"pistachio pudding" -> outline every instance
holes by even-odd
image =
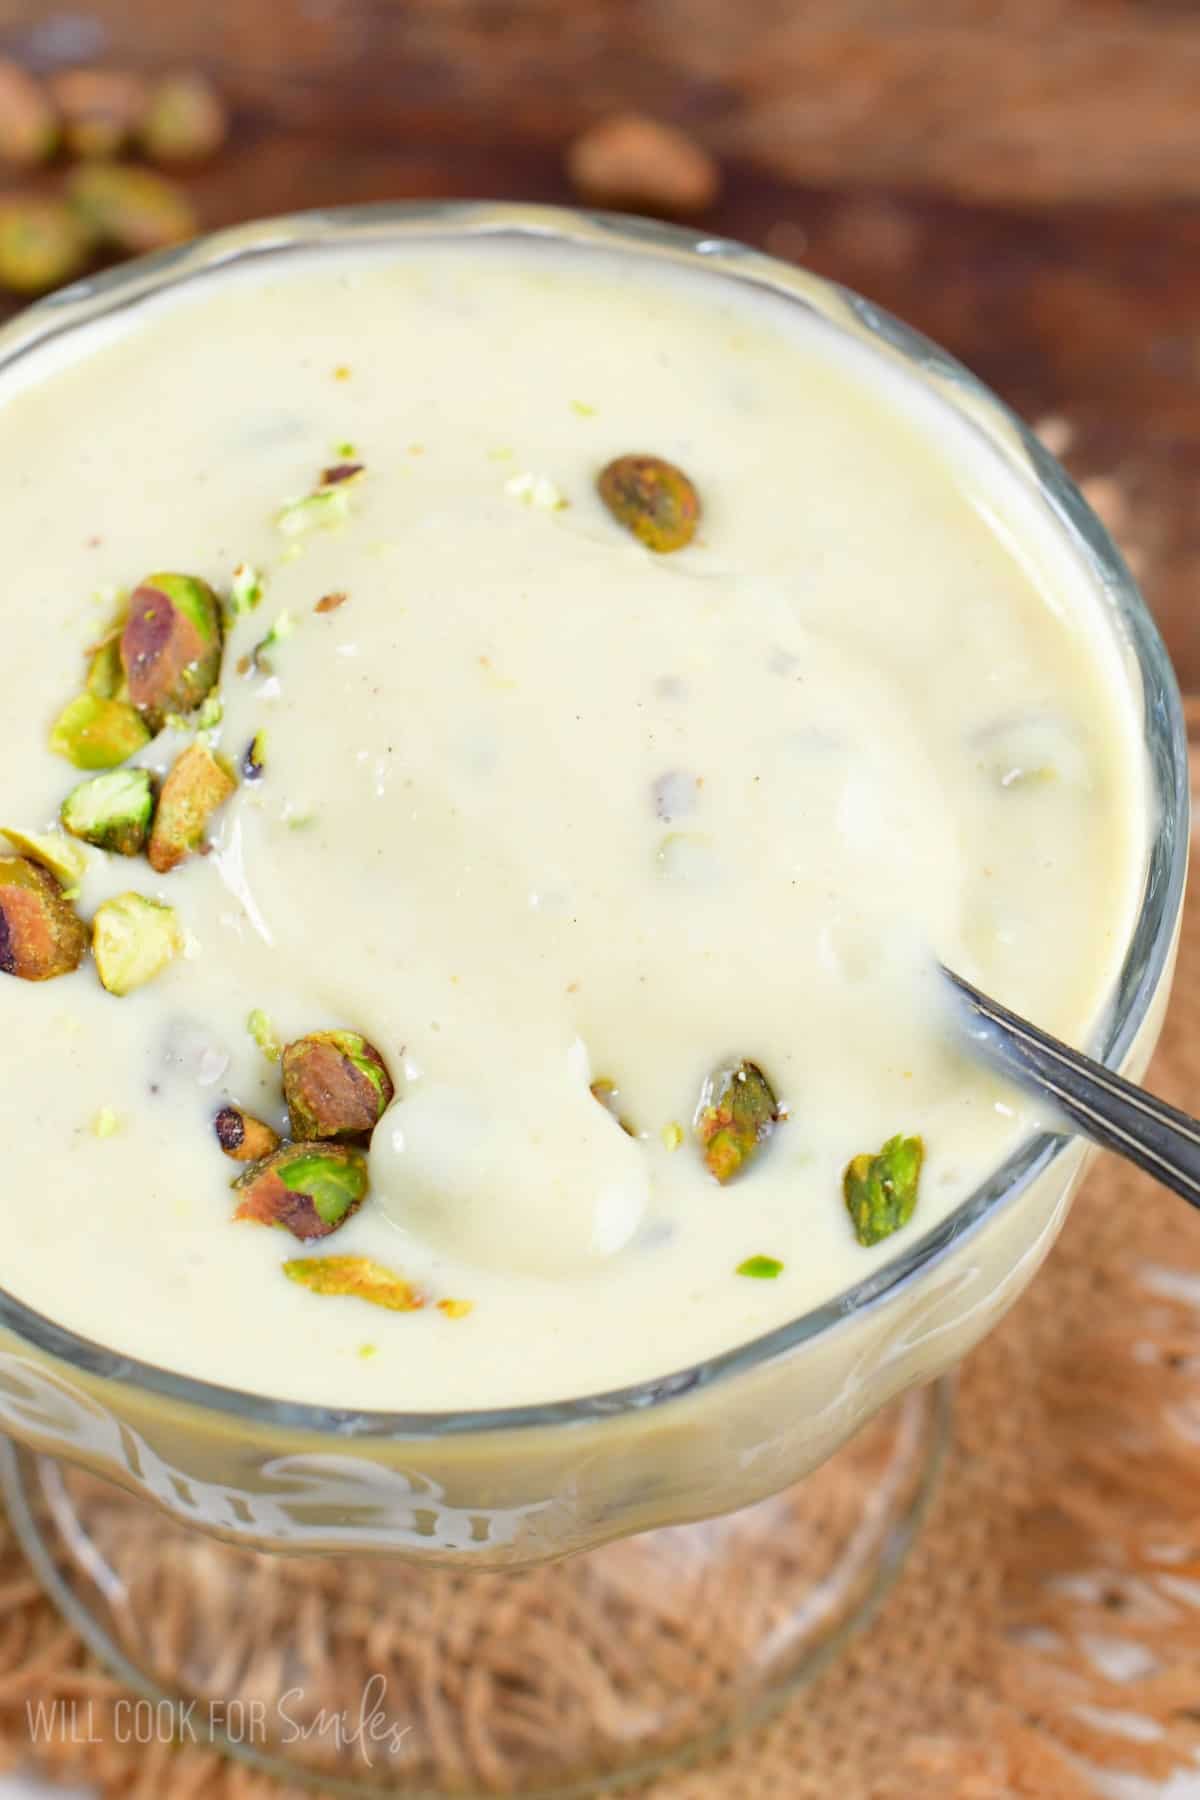
[[[9,473],[0,942],[7,1290],[60,1325],[144,1362],[279,1398],[361,1409],[472,1411],[606,1391],[689,1367],[830,1301],[942,1221],[1037,1125],[1029,1105],[963,1053],[942,1000],[936,957],[1070,1041],[1089,1042],[1104,1017],[1142,899],[1151,824],[1141,712],[1122,631],[1086,557],[992,439],[909,367],[766,288],[611,250],[504,236],[243,258],[38,346],[0,371],[0,445]],[[981,1250],[990,1295],[1048,1229],[1042,1207]]]

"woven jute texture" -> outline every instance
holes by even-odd
[[[644,1789],[644,1800],[1085,1800],[1099,1793],[1149,1796],[1200,1757],[1200,1216],[1107,1158],[1087,1180],[1059,1246],[1024,1300],[962,1370],[952,1450],[927,1524],[881,1613],[828,1670],[768,1725],[721,1756]],[[0,1757],[36,1763],[64,1779],[90,1779],[105,1796],[267,1800],[282,1793],[271,1781],[194,1747],[127,1748],[112,1741],[109,1705],[122,1694],[48,1605],[6,1529],[0,1526]],[[1195,890],[1185,922],[1177,989],[1151,1083],[1179,1105],[1200,1105],[1200,890]],[[95,1744],[61,1738],[30,1751],[26,1701],[90,1700]]]

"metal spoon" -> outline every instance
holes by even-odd
[[[1200,1121],[1172,1107],[1000,1005],[943,965],[943,971],[962,1000],[964,1029],[984,1060],[1038,1097],[1052,1099],[1058,1110],[1085,1136],[1136,1165],[1195,1206],[1200,1207]]]

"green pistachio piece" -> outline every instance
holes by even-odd
[[[198,741],[188,747],[176,761],[164,782],[149,839],[148,858],[152,868],[160,874],[169,872],[200,848],[210,819],[236,790],[237,782],[205,744]]]
[[[189,240],[197,233],[197,218],[189,196],[174,182],[147,169],[112,163],[98,163],[71,171],[66,182],[67,197],[81,223],[97,244],[137,255]]]
[[[312,1141],[369,1135],[393,1098],[394,1088],[386,1067],[377,1050],[359,1034],[343,1030],[313,1032],[287,1045],[282,1054],[283,1091],[295,1137]]]
[[[284,1227],[303,1241],[331,1235],[361,1205],[368,1188],[367,1162],[361,1152],[343,1145],[304,1142],[285,1145],[249,1169],[233,1184],[241,1197],[235,1218]]]
[[[247,1030],[266,1059],[272,1063],[280,1061],[282,1053],[282,1043],[268,1016],[260,1009],[254,1009],[249,1015],[247,1021]]]
[[[275,1152],[280,1146],[280,1137],[269,1125],[233,1105],[227,1105],[216,1114],[213,1122],[216,1136],[223,1152],[234,1161],[247,1163],[261,1161]]]
[[[289,502],[277,513],[276,524],[285,535],[296,536],[317,528],[338,525],[350,515],[350,488],[364,474],[364,464],[344,460],[321,471],[316,489],[303,498]]]
[[[127,702],[89,694],[79,695],[64,708],[50,731],[50,748],[83,770],[114,769],[150,742],[151,733],[141,715]]]
[[[77,969],[87,946],[88,935],[54,876],[41,864],[26,858],[0,858],[0,972],[25,980],[40,981],[54,978]]]
[[[600,1105],[604,1107],[617,1122],[625,1133],[631,1137],[637,1137],[636,1129],[627,1117],[623,1115],[620,1098],[620,1091],[611,1079],[599,1078],[591,1083],[590,1092]]]
[[[220,95],[207,77],[196,71],[180,71],[165,76],[153,86],[139,133],[142,148],[153,161],[168,164],[195,162],[210,157],[221,147],[228,133],[228,114]]]
[[[62,806],[61,817],[65,829],[75,837],[111,853],[127,856],[139,855],[145,845],[154,804],[153,783],[150,773],[142,768],[125,768],[99,775],[77,786],[67,797]]]
[[[250,565],[244,562],[236,567],[231,578],[229,608],[233,618],[254,610],[261,604],[264,588],[263,579],[260,573]]]
[[[755,1255],[746,1259],[737,1267],[736,1272],[739,1276],[755,1279],[775,1279],[783,1272],[784,1266],[778,1259],[765,1255]]]
[[[155,979],[182,950],[183,940],[174,909],[133,892],[126,892],[103,904],[93,918],[93,955],[101,982],[112,995],[123,996]]]
[[[694,485],[681,470],[658,456],[631,453],[611,461],[596,478],[599,496],[617,521],[649,549],[661,554],[685,547],[694,536],[700,513],[700,502]]]
[[[87,238],[68,207],[56,198],[47,195],[14,193],[0,196],[0,285],[18,294],[36,294],[58,286],[76,276],[88,262],[89,248]]]
[[[363,1256],[341,1255],[307,1259],[294,1259],[283,1263],[284,1274],[291,1280],[318,1294],[357,1298],[393,1311],[411,1311],[420,1309],[425,1303],[425,1297],[402,1277],[371,1259]]]
[[[918,1137],[906,1138],[899,1134],[887,1140],[877,1155],[863,1154],[854,1157],[847,1166],[843,1178],[844,1199],[859,1243],[868,1247],[878,1243],[908,1222],[915,1208],[924,1153],[923,1140]]]
[[[276,647],[294,634],[295,622],[290,613],[286,610],[279,613],[266,634],[255,646],[251,653],[250,662],[258,673],[269,674],[274,670],[273,652]]]
[[[148,97],[146,86],[139,76],[128,71],[91,67],[77,67],[54,73],[49,79],[50,90],[62,118],[66,149],[74,156],[82,158],[108,157],[121,150],[136,130],[145,113]]]
[[[116,633],[98,644],[91,655],[85,685],[86,693],[100,698],[128,700],[128,689],[120,652],[120,634]]]
[[[219,679],[222,650],[222,624],[219,599],[206,581],[189,575],[162,573],[148,576],[130,596],[129,613],[121,637],[121,657],[133,705],[157,728],[166,713],[191,713],[201,704]]]
[[[21,855],[48,869],[65,890],[75,888],[85,872],[87,862],[86,853],[60,833],[34,834],[8,827],[0,829],[0,834],[7,838]]]
[[[32,166],[43,162],[53,155],[59,136],[58,113],[45,88],[19,64],[4,59],[0,64],[0,160],[17,165]]]
[[[705,1164],[718,1182],[725,1183],[739,1173],[773,1131],[780,1116],[774,1092],[760,1068],[752,1062],[746,1061],[718,1069],[706,1080],[695,1117],[695,1129],[703,1150]]]

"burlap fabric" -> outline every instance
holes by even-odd
[[[1080,1800],[1100,1793],[1150,1795],[1200,1758],[1200,1216],[1107,1158],[1087,1181],[1059,1247],[1023,1302],[963,1369],[952,1452],[925,1531],[877,1621],[773,1722],[720,1757],[653,1785],[644,1800]],[[121,1693],[47,1604],[7,1530],[0,1526],[0,1757],[97,1784],[104,1796],[218,1800],[271,1800],[282,1792],[270,1781],[193,1747],[135,1749],[57,1739],[30,1752],[25,1702],[57,1696],[93,1701],[94,1734],[104,1738],[107,1705]],[[1200,890],[1194,889],[1185,924],[1176,994],[1151,1080],[1177,1104],[1200,1106]],[[697,1682],[705,1680],[705,1644],[688,1646]]]

